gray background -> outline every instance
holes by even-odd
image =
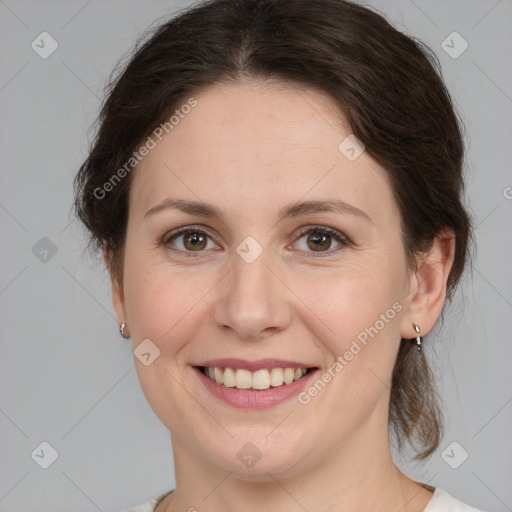
[[[0,0],[0,180],[0,337],[0,511],[117,511],[129,508],[175,486],[169,435],[147,404],[137,380],[130,344],[119,336],[111,302],[109,280],[100,264],[83,256],[84,238],[77,222],[69,214],[72,197],[72,178],[84,156],[105,83],[114,65],[146,27],[190,2],[113,0],[46,1]],[[444,488],[458,498],[480,508],[495,511],[512,510],[512,411],[511,360],[512,274],[510,260],[512,241],[512,179],[510,150],[512,138],[512,0],[378,0],[370,3],[385,13],[396,26],[432,46],[441,59],[445,79],[466,124],[469,150],[467,159],[468,199],[475,220],[478,252],[472,274],[468,273],[443,323],[427,339],[428,351],[435,360],[447,421],[447,433],[440,448],[427,463],[413,464],[404,459],[401,466],[412,476]],[[30,46],[42,31],[48,31],[60,46],[51,56],[44,60]],[[45,440],[58,452],[58,459],[47,469],[42,469],[30,455]],[[455,30],[470,44],[467,50],[455,60],[440,45]],[[449,466],[463,459],[464,449],[470,455],[456,470]],[[43,253],[50,246],[46,236],[58,252]]]

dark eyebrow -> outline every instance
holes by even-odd
[[[280,212],[278,220],[280,221],[284,219],[284,218],[295,217],[302,215],[314,213],[329,212],[354,215],[365,219],[373,224],[372,220],[367,213],[352,205],[340,200],[321,200],[317,201],[309,201],[293,203],[283,208]]]
[[[168,209],[176,209],[189,214],[212,218],[223,219],[223,214],[219,209],[212,205],[206,203],[194,201],[167,198],[149,210],[144,215],[144,219],[146,217]]]
[[[313,213],[330,212],[345,214],[355,215],[365,219],[373,224],[372,220],[367,213],[355,207],[340,200],[319,200],[315,201],[310,201],[291,203],[279,211],[278,222],[286,218],[294,218],[299,216]],[[167,198],[149,210],[144,214],[144,218],[167,209],[176,209],[188,214],[201,216],[209,218],[218,219],[224,222],[224,217],[220,209],[212,205],[201,202],[178,199]]]

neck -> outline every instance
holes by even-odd
[[[271,474],[262,468],[258,481],[246,479],[244,475],[221,470],[190,450],[177,439],[172,439],[174,453],[177,485],[174,493],[158,507],[157,512],[171,512],[188,510],[236,512],[242,508],[247,512],[259,512],[263,509],[291,512],[302,510],[328,511],[337,510],[352,512],[368,509],[385,512],[393,510],[404,512],[422,512],[433,494],[403,474],[394,463],[390,452],[387,430],[383,440],[370,436],[363,426],[349,443],[336,447],[304,464],[307,470],[293,473]]]

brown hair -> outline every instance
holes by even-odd
[[[442,228],[450,228],[456,235],[455,259],[447,283],[448,300],[463,272],[471,239],[471,220],[462,202],[464,184],[462,175],[464,148],[460,122],[442,78],[439,61],[433,52],[421,42],[396,30],[379,13],[347,0],[210,0],[192,7],[156,28],[145,41],[137,44],[128,63],[111,83],[99,119],[99,127],[89,155],[75,178],[75,210],[91,234],[89,247],[109,249],[111,274],[121,283],[131,172],[110,187],[106,197],[98,198],[98,192],[129,159],[154,128],[165,121],[179,105],[208,86],[247,78],[256,80],[274,79],[314,88],[330,95],[345,115],[352,131],[365,146],[367,151],[387,170],[401,215],[402,237],[409,264],[414,269],[415,254],[429,250]],[[389,421],[401,450],[404,439],[417,449],[416,459],[425,458],[437,448],[442,437],[442,418],[433,377],[423,351],[418,355],[414,344],[402,339],[392,378]]]

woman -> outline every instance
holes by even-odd
[[[101,249],[112,280],[113,301],[122,336],[131,340],[140,383],[151,407],[171,433],[177,488],[138,507],[133,511],[332,510],[475,511],[443,490],[411,479],[393,463],[390,444],[394,439],[400,449],[410,443],[418,460],[430,456],[440,444],[443,423],[422,337],[431,331],[464,271],[472,227],[462,202],[464,149],[459,122],[432,52],[397,30],[375,12],[345,0],[213,0],[189,9],[163,25],[138,50],[113,84],[102,110],[97,138],[76,179],[76,211],[90,232],[92,245]]]

